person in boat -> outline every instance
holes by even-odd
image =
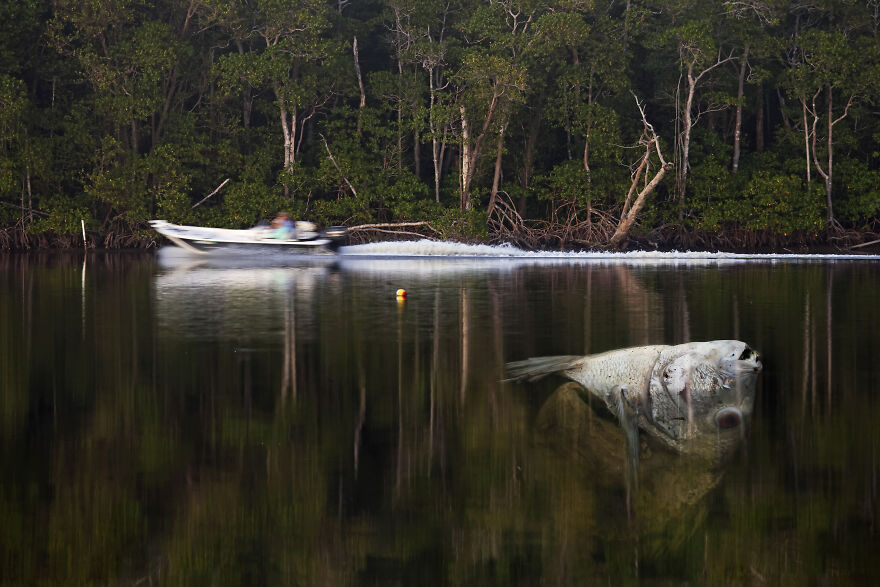
[[[287,212],[278,212],[278,214],[271,224],[272,229],[273,229],[269,236],[270,238],[283,239],[293,238],[295,235],[295,224],[290,218]]]

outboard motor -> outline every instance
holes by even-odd
[[[338,250],[342,246],[348,244],[348,232],[346,226],[330,226],[325,229],[323,235],[326,238],[330,240],[329,248],[334,251]]]

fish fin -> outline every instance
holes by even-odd
[[[638,486],[639,450],[639,430],[638,425],[640,408],[640,404],[631,398],[634,394],[627,387],[621,387],[619,391],[620,395],[618,402],[618,417],[620,424],[624,431],[627,447],[627,483],[632,489],[637,490]]]
[[[503,381],[535,381],[547,375],[567,370],[574,366],[577,362],[585,358],[582,356],[547,356],[543,357],[535,357],[524,360],[507,363],[506,367],[508,378]]]

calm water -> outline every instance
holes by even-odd
[[[83,256],[4,256],[0,266],[0,584],[70,583],[208,585],[440,584],[511,585],[658,582],[778,584],[853,583],[880,577],[878,498],[880,451],[880,272],[877,261],[690,263],[461,259],[345,258],[297,265],[199,264],[152,255],[98,254]],[[540,355],[593,353],[627,346],[730,338],[743,339],[762,352],[764,362],[750,434],[732,462],[719,471],[695,471],[674,458],[630,487],[613,453],[623,437],[605,413],[588,411],[596,444],[568,451],[535,426],[538,411],[562,378],[527,384],[502,384],[505,362]],[[394,299],[399,286],[410,291],[405,303]]]

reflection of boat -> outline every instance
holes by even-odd
[[[184,252],[170,246],[167,251],[160,251],[158,269],[152,283],[159,330],[163,335],[184,336],[188,338],[247,340],[271,335],[286,327],[285,312],[290,311],[295,300],[298,309],[297,324],[309,332],[302,335],[304,341],[320,330],[314,303],[320,298],[315,294],[335,291],[333,257],[327,256],[285,265],[253,265],[242,257],[235,263],[223,256],[215,263],[215,256],[189,257],[188,263]]]
[[[335,226],[319,231],[313,223],[300,221],[295,223],[295,229],[288,238],[273,238],[273,229],[263,224],[243,230],[192,226],[172,224],[164,220],[151,220],[150,225],[160,234],[164,236],[177,246],[192,252],[203,253],[221,249],[236,249],[243,252],[292,251],[300,253],[334,253],[347,240],[347,231],[345,227]]]
[[[259,255],[219,254],[203,254],[193,255],[188,250],[176,246],[172,247],[162,247],[157,251],[156,259],[160,268],[166,271],[200,269],[215,269],[226,270],[230,269],[285,268],[303,268],[316,267],[333,268],[337,266],[340,255],[318,255],[305,253],[299,254],[293,251],[271,249],[267,251],[261,251]]]

